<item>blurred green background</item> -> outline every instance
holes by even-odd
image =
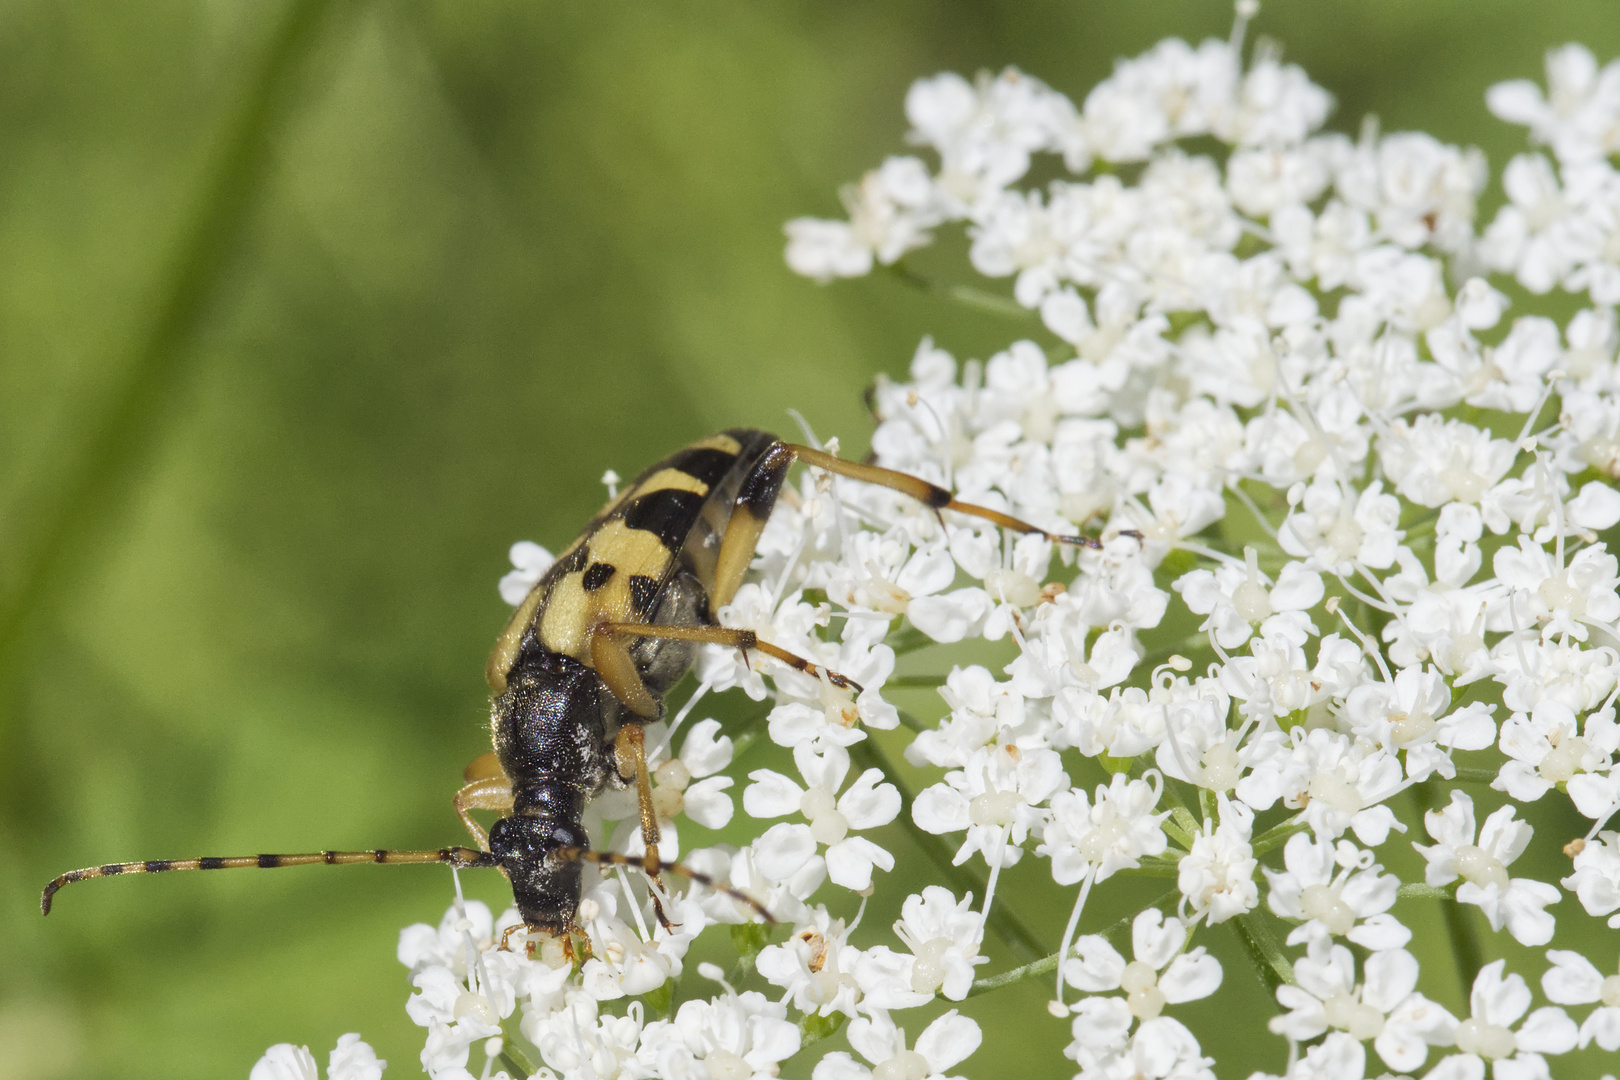
[[[360,1030],[401,1076],[417,1075],[421,1037],[400,1008],[409,989],[392,953],[399,927],[439,917],[451,894],[442,872],[406,869],[151,877],[76,887],[47,922],[37,915],[38,887],[61,870],[115,859],[460,842],[449,802],[463,764],[485,748],[482,660],[507,611],[494,590],[514,539],[562,546],[601,500],[604,468],[629,475],[684,441],[732,424],[791,430],[790,407],[858,453],[869,432],[859,393],[877,372],[901,373],[925,332],[961,356],[982,356],[1022,333],[1019,325],[951,308],[887,279],[818,288],[783,268],[781,223],[796,214],[837,215],[837,188],[903,145],[902,94],[917,76],[1016,65],[1074,95],[1163,36],[1225,36],[1231,8],[1219,2],[745,2],[81,3],[11,0],[0,14],[0,1077],[240,1077],[272,1041],[308,1043],[322,1062],[340,1032]],[[1545,48],[1579,38],[1606,60],[1620,51],[1620,24],[1611,3],[1297,2],[1267,4],[1255,24],[1339,98],[1334,127],[1355,132],[1363,114],[1484,148],[1496,169],[1523,143],[1482,106],[1489,82],[1540,73]],[[1064,1026],[1044,1016],[1045,982],[972,1003],[988,1041],[966,1070],[979,1078],[1063,1073]],[[1234,954],[1225,991],[1193,1024],[1244,1011],[1236,1035],[1207,1042],[1232,1076],[1282,1064],[1275,1040],[1247,1053],[1269,1005]],[[1025,876],[1015,902],[1031,922],[1059,924],[1070,898]],[[902,855],[898,886],[928,873],[898,829],[878,838]],[[468,887],[502,905],[498,881]]]

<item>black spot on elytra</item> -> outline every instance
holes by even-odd
[[[582,583],[583,589],[588,592],[596,591],[606,584],[616,572],[616,567],[609,563],[603,562],[595,562],[589,566],[583,574]]]
[[[673,455],[665,462],[664,467],[676,469],[691,476],[711,489],[721,481],[736,460],[736,455],[715,448],[689,448]]]
[[[628,527],[653,533],[669,551],[674,552],[679,550],[697,518],[706,497],[693,492],[676,489],[663,489],[637,497],[628,504],[623,515],[624,524]]]
[[[643,575],[631,575],[629,584],[633,609],[638,613],[644,614],[650,611],[656,601],[658,593],[658,581],[651,577]]]

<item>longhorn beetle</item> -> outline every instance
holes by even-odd
[[[839,687],[860,692],[856,683],[741,630],[718,625],[717,613],[737,592],[791,465],[796,461],[856,480],[890,487],[934,509],[972,515],[1013,531],[1045,535],[1056,543],[1097,547],[1090,537],[1058,535],[992,509],[957,501],[947,489],[898,471],[857,463],[756,430],[736,429],[701,440],[650,467],[600,512],[528,593],[497,640],[485,672],[493,695],[491,723],[494,749],[469,765],[453,806],[479,847],[239,856],[113,863],[64,873],[45,887],[40,907],[48,915],[54,894],[67,883],[111,875],[184,870],[356,863],[447,863],[458,868],[497,867],[509,878],[526,928],[569,939],[576,934],[583,862],[638,865],[655,880],[662,869],[680,872],[767,912],[750,898],[658,857],[659,831],[645,754],[644,725],[664,715],[663,697],[691,666],[701,642],[757,651]],[[581,822],[584,805],[610,784],[637,787],[645,857],[593,852]],[[470,815],[474,809],[501,814],[488,832]]]

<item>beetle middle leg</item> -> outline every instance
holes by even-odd
[[[852,680],[769,643],[760,641],[754,631],[714,626],[682,626],[630,623],[601,623],[592,629],[591,652],[594,668],[614,697],[645,720],[655,719],[661,712],[621,638],[640,637],[718,644],[738,648],[745,654],[756,649],[808,674],[826,678],[832,685],[858,693],[863,689]],[[660,833],[646,758],[643,720],[626,719],[614,740],[615,766],[621,779],[636,784],[643,841],[647,852],[647,874],[660,887],[658,849]],[[665,929],[672,928],[655,891],[655,913]]]

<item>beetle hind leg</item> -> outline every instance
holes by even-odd
[[[751,630],[716,626],[676,626],[629,623],[606,623],[596,628],[597,635],[647,637],[715,644],[739,649],[744,653],[757,650],[815,678],[825,677],[833,686],[859,694],[864,687],[847,677],[770,643],[763,641]],[[605,674],[599,666],[598,671],[619,700],[634,708],[620,692],[615,680],[618,676]],[[646,688],[637,679],[643,694]]]
[[[814,467],[859,481],[884,486],[908,496],[938,512],[948,510],[977,517],[1014,532],[1043,535],[1052,542],[1072,546],[1100,548],[1102,543],[1090,536],[1057,534],[997,510],[959,501],[949,490],[910,474],[878,466],[848,461],[814,448],[796,444],[782,444],[784,450],[794,459]]]

